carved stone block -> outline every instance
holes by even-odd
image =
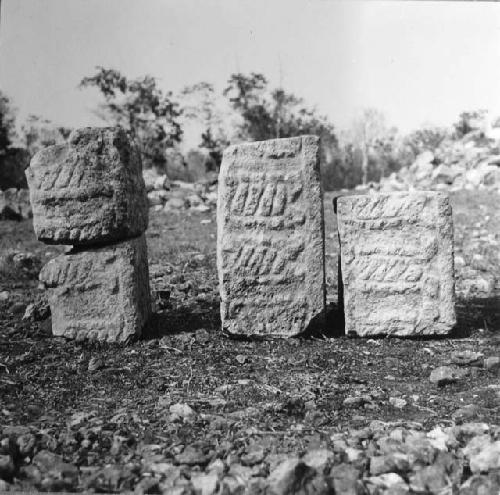
[[[324,225],[318,154],[318,139],[312,135],[297,138],[281,139],[231,146],[225,151],[220,173],[217,218],[218,225],[217,256],[221,298],[221,315],[223,329],[233,334],[273,336],[292,336],[302,333],[313,323],[323,323],[325,306],[324,253]]]
[[[454,303],[453,230],[451,206],[446,194],[435,192],[398,193],[337,197],[337,208],[343,293],[339,299],[344,307],[346,332],[364,336],[384,335],[409,336],[447,334],[456,323]]]
[[[41,271],[40,279],[47,288],[52,315],[52,330],[54,335],[78,339],[91,339],[112,342],[125,341],[131,337],[140,335],[143,327],[151,313],[147,252],[145,235],[136,238],[108,246],[96,248],[87,248],[83,251],[75,250],[52,259]]]
[[[35,155],[26,171],[33,211],[33,220],[35,232],[39,240],[51,244],[92,245],[119,241],[140,235],[146,230],[148,222],[148,205],[139,153],[130,143],[125,131],[119,128],[82,128],[72,132],[67,144],[50,146],[40,151]]]

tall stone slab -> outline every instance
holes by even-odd
[[[35,155],[26,171],[33,211],[33,221],[35,232],[39,240],[51,244],[92,245],[119,241],[140,235],[146,230],[148,223],[148,206],[139,152],[131,144],[124,130],[117,128],[83,128],[73,131],[67,144],[50,146],[40,151]]]
[[[151,313],[146,237],[142,234],[140,237],[103,247],[75,250],[52,259],[41,271],[40,278],[47,290],[52,316],[52,331],[54,335],[78,339],[87,339],[114,342],[125,341],[140,334]]]
[[[346,333],[362,336],[390,335],[398,337],[447,334],[456,323],[454,297],[453,234],[452,213],[448,198],[445,194],[436,192],[406,192],[402,193],[349,196],[338,197],[336,201],[340,246],[340,263],[343,288],[339,295],[339,303],[343,304]]]
[[[231,334],[288,337],[302,333],[313,324],[322,324],[325,310],[324,231],[323,208],[318,155],[318,139],[312,135],[294,138],[274,140],[231,146],[224,153],[220,172],[217,214],[217,259],[221,298],[221,316],[223,329]]]

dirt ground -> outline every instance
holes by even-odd
[[[458,326],[449,338],[417,340],[348,338],[338,334],[334,314],[337,286],[337,243],[331,193],[326,195],[325,204],[328,299],[333,315],[323,335],[305,339],[265,341],[233,340],[221,334],[216,267],[216,226],[214,213],[151,213],[148,240],[151,286],[157,310],[142,339],[127,346],[68,341],[50,336],[50,318],[43,321],[21,320],[26,306],[44,296],[36,278],[37,267],[19,269],[8,262],[7,253],[13,250],[33,253],[44,263],[63,249],[36,242],[30,222],[0,222],[0,252],[4,258],[0,270],[0,333],[0,428],[23,425],[36,432],[37,448],[60,454],[66,462],[77,465],[86,478],[102,466],[138,462],[145,457],[145,446],[155,453],[194,469],[217,458],[226,459],[240,455],[249,442],[259,441],[272,454],[294,454],[316,446],[327,445],[333,433],[366,427],[372,420],[418,422],[428,429],[466,420],[500,424],[500,367],[488,369],[482,364],[485,358],[500,355],[500,223],[498,193],[459,192],[452,195],[455,225]],[[439,387],[428,380],[432,369],[452,363],[462,364],[468,375],[454,383]],[[181,422],[172,412],[171,405],[187,404],[193,410]],[[28,474],[18,471],[15,486],[31,486]],[[475,363],[464,358],[466,351],[481,353]],[[191,454],[202,458],[180,463],[178,456]],[[81,479],[73,488],[80,489],[87,485]],[[82,443],[91,434],[93,441]]]

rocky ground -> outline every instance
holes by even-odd
[[[50,322],[36,278],[41,265],[63,249],[36,242],[29,222],[0,221],[0,490],[28,489],[77,491],[196,494],[387,493],[492,494],[500,492],[500,241],[499,192],[453,192],[459,325],[452,336],[436,340],[354,339],[341,336],[333,305],[329,325],[324,334],[306,339],[267,341],[232,340],[219,333],[218,296],[215,263],[215,222],[213,210],[152,211],[148,239],[151,281],[157,312],[142,339],[128,346],[70,342],[50,337]],[[325,198],[329,303],[336,302],[337,249],[331,193]]]

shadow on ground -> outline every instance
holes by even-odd
[[[459,339],[471,337],[472,334],[479,331],[488,333],[491,337],[495,335],[500,339],[500,296],[491,297],[458,299],[456,305],[457,324],[449,335],[441,336],[418,336],[414,338],[417,340],[437,340],[443,338]],[[303,336],[305,337],[322,336],[330,338],[342,337],[345,336],[345,320],[342,307],[332,303],[327,306],[325,326],[322,328],[312,322]],[[379,338],[386,338],[384,335]]]
[[[153,314],[144,331],[142,339],[147,340],[180,333],[191,332],[204,329],[210,332],[218,331],[221,325],[219,308],[218,303],[214,303],[193,311],[192,307],[182,306],[175,309],[165,310]],[[457,339],[468,338],[479,330],[500,336],[500,297],[490,297],[488,298],[479,298],[459,299],[456,304],[457,318],[457,324],[450,334],[441,338]],[[345,322],[342,308],[331,302],[327,307],[324,326],[318,318],[313,319],[306,330],[300,337],[304,338],[319,337],[336,338],[345,336]],[[418,336],[417,340],[438,339],[442,337],[430,336]]]
[[[457,324],[450,335],[449,338],[466,338],[471,337],[472,333],[480,329],[491,334],[496,334],[500,339],[500,297],[498,296],[483,298],[476,298],[458,299],[456,304]]]
[[[193,310],[193,307],[179,307],[175,309],[161,311],[153,314],[143,333],[142,339],[147,340],[158,338],[169,335],[188,332],[194,332],[201,329],[209,331],[217,331],[220,327],[220,313],[218,304],[213,304],[201,309]]]

